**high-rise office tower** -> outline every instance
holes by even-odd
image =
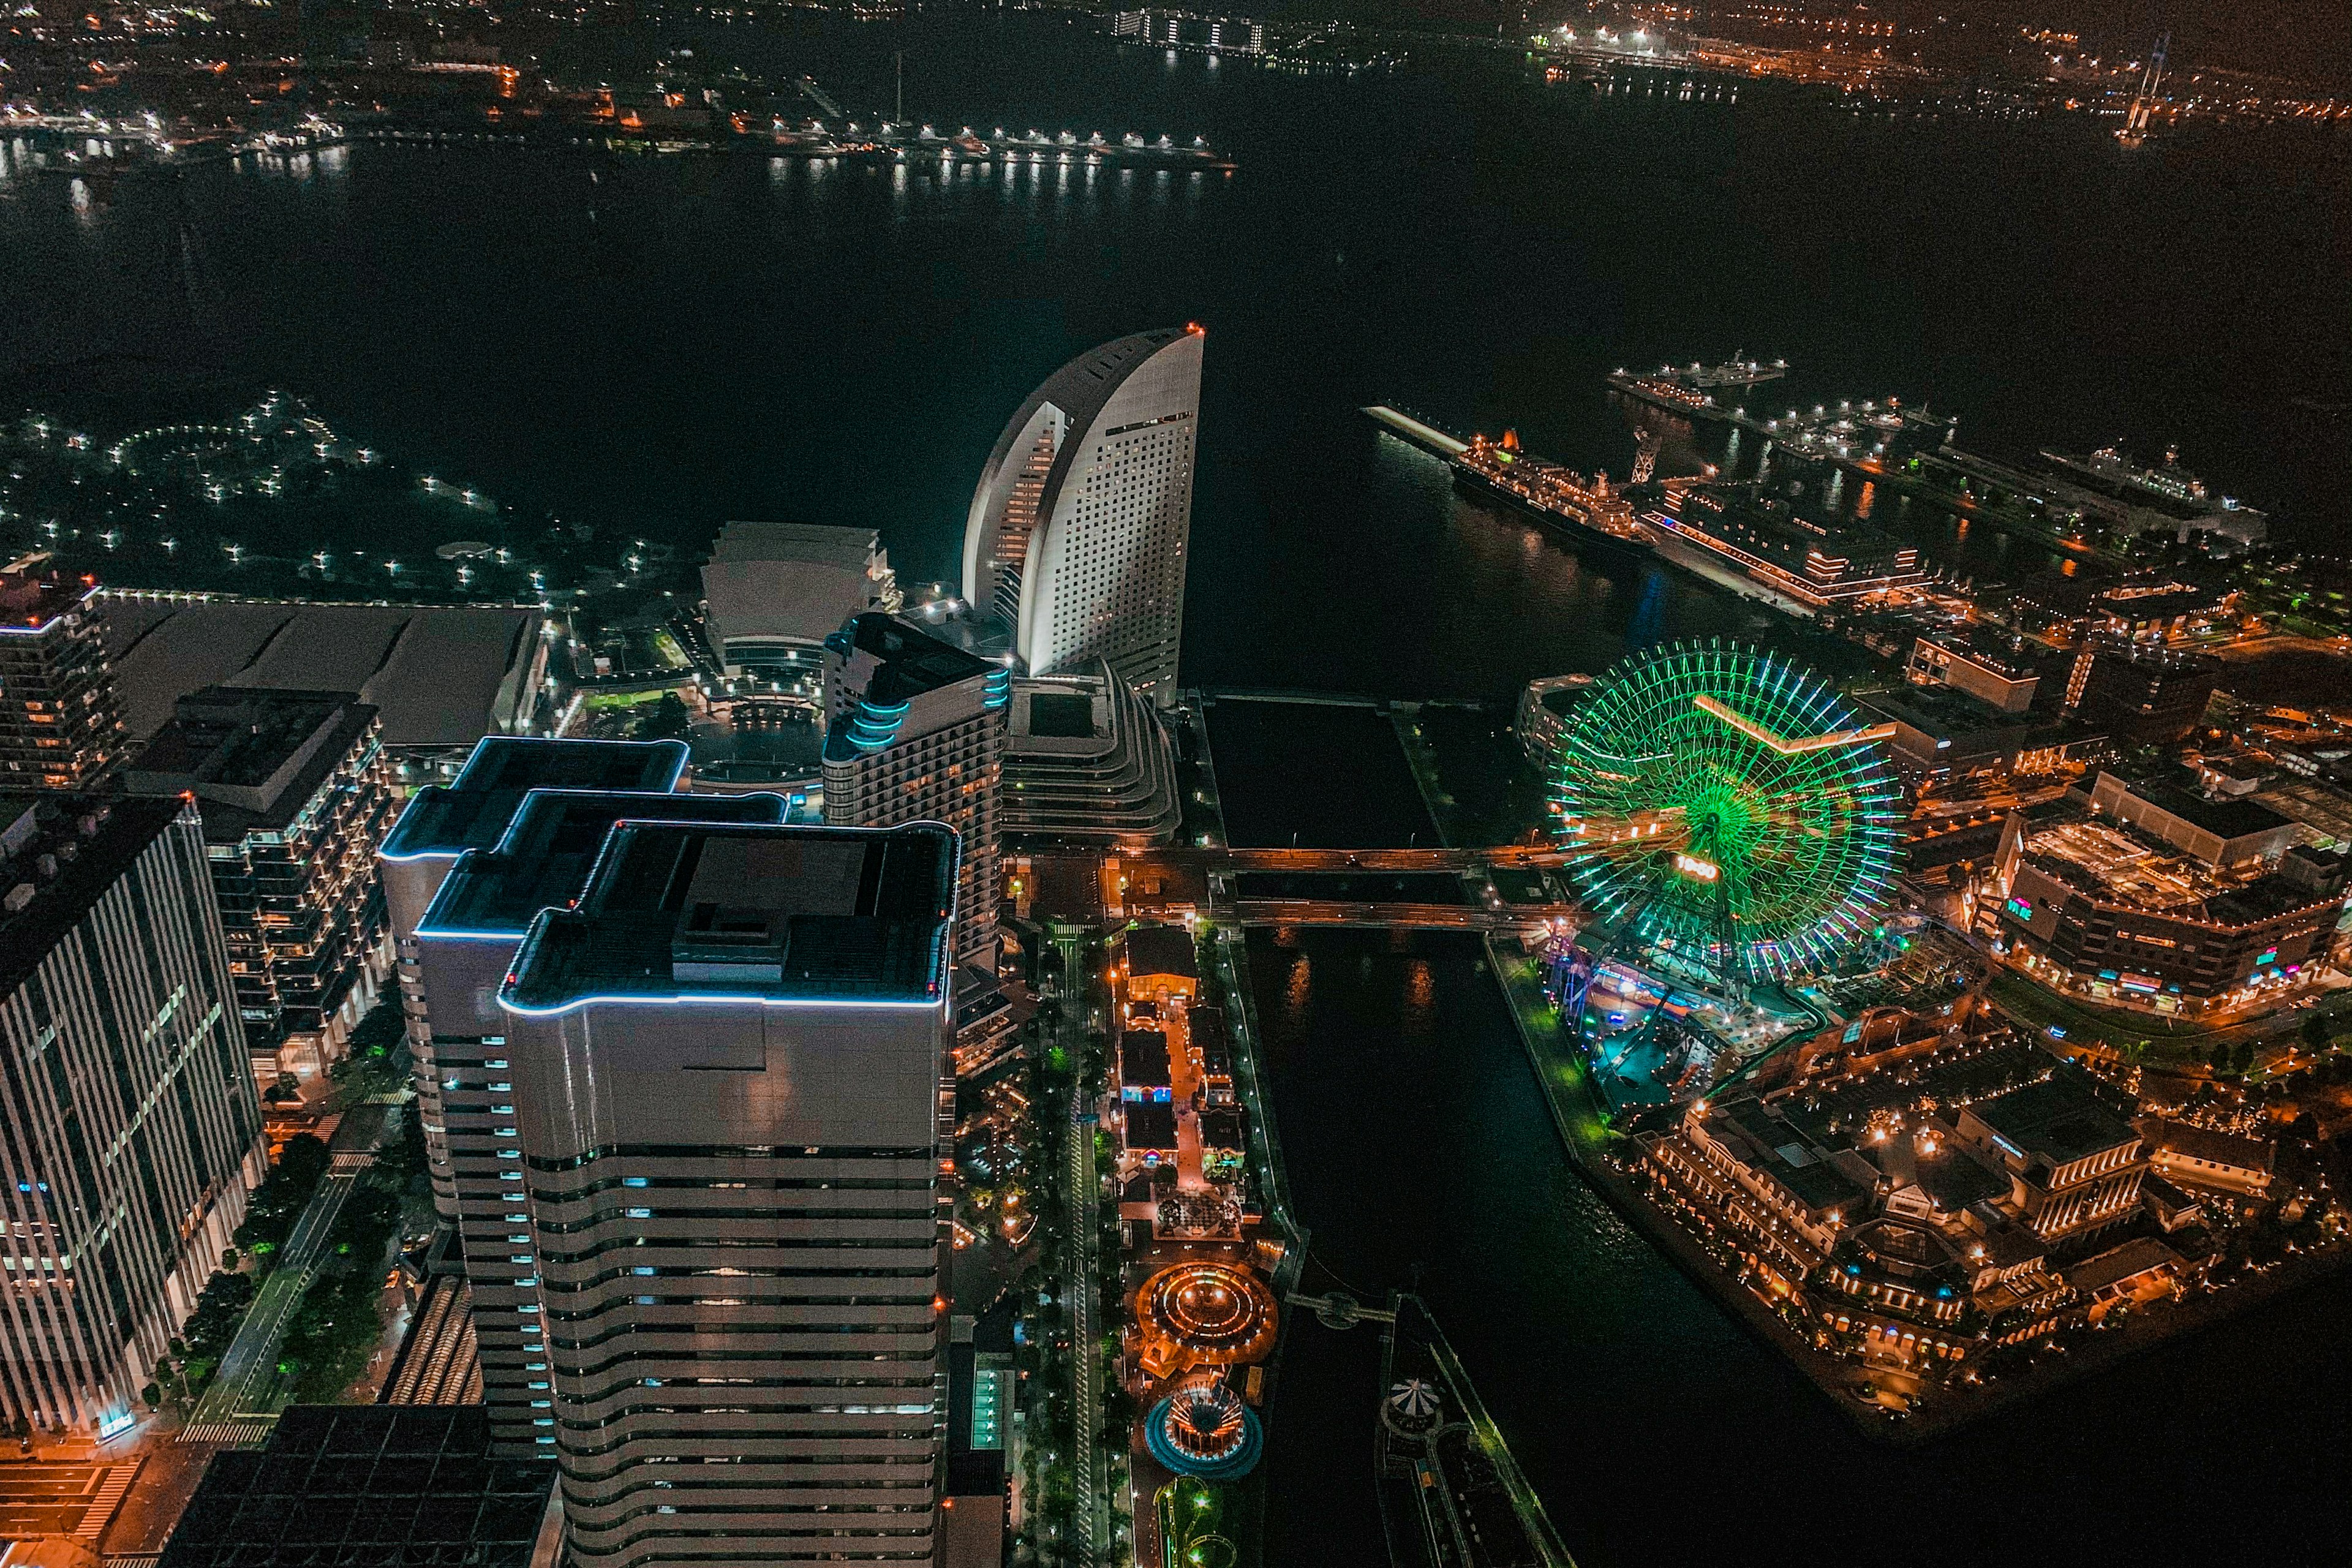
[[[553,1431],[534,1422],[549,1405],[544,1305],[517,1163],[521,1155],[506,1016],[496,994],[532,919],[541,909],[566,907],[583,892],[597,855],[616,821],[777,824],[786,819],[786,801],[772,793],[731,796],[538,789],[526,796],[495,849],[468,851],[455,864],[414,933],[416,976],[434,1026],[435,1068],[457,1205],[456,1224],[494,1442],[501,1453],[551,1453]]]
[[[991,453],[970,509],[964,551],[964,595],[978,615],[1002,623],[1025,668],[1034,675],[1065,672],[1100,656],[1120,678],[1161,707],[1172,702],[1180,652],[1203,336],[1196,326],[1133,335],[1094,349],[1056,372],[1014,415]]]
[[[823,758],[825,818],[829,826],[887,827],[925,820],[953,827],[962,842],[954,955],[993,977],[1000,887],[997,814],[1011,670],[940,640],[905,620],[876,612],[855,616],[826,641],[825,691],[827,727]]]
[[[657,1568],[845,1560],[932,1564],[941,1447],[939,1152],[954,1114],[940,1085],[955,887],[956,838],[937,824],[878,829],[624,823],[614,828],[576,906],[537,916],[499,991],[519,1132],[510,1193],[520,1194],[541,1282],[551,1386],[534,1418],[556,1437],[572,1563],[583,1568]]]
[[[211,687],[178,700],[173,718],[127,765],[123,783],[133,795],[195,796],[203,816],[205,842],[237,985],[239,1005],[259,1082],[272,1084],[282,1071],[325,1070],[386,973],[384,910],[376,853],[394,818],[391,778],[376,709],[347,692]]]
[[[564,741],[492,736],[478,742],[466,765],[449,784],[423,787],[412,796],[381,849],[383,879],[402,986],[418,1102],[437,1210],[444,1219],[454,1221],[458,1208],[436,1061],[437,1021],[418,972],[415,931],[457,858],[468,850],[496,848],[530,791],[550,788],[661,793],[674,789],[688,758],[683,742],[631,742]],[[469,998],[453,1007],[451,1034],[469,1038],[477,1011]]]
[[[94,583],[14,569],[0,572],[0,787],[80,789],[115,766],[126,746],[126,735],[99,618],[92,606]]]
[[[133,1421],[141,1391],[244,1216],[247,1194],[264,1172],[260,1116],[197,816],[183,801],[16,794],[0,803],[0,1219],[7,1227],[0,1281],[0,1417],[106,1436]]]

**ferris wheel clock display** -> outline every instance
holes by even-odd
[[[1899,799],[1885,744],[1892,725],[1865,726],[1825,680],[1779,655],[1734,642],[1663,645],[1627,658],[1587,691],[1568,717],[1550,788],[1557,836],[1569,853],[1568,869],[1594,914],[1636,942],[1724,978],[1769,983],[1822,968],[1871,934],[1892,889],[1899,841]]]

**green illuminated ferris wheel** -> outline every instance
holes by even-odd
[[[1570,871],[1595,913],[1645,946],[1724,977],[1769,981],[1820,968],[1872,931],[1892,887],[1898,836],[1897,797],[1883,742],[1891,726],[1866,727],[1820,677],[1769,652],[1720,641],[1658,647],[1628,658],[1594,684],[1570,714],[1555,766],[1551,800]]]

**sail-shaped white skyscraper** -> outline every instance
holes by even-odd
[[[1043,675],[1074,669],[1098,657],[1129,684],[1162,706],[1173,700],[1181,642],[1203,336],[1196,325],[1122,337],[1064,365],[1022,405],[996,443],[971,505],[965,543],[963,592],[978,616],[1001,623],[1027,671]]]

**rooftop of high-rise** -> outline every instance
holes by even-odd
[[[617,742],[489,736],[478,742],[466,765],[449,784],[426,786],[414,795],[383,847],[385,858],[398,860],[431,856],[454,857],[467,850],[495,848],[530,793],[539,788],[662,793],[673,789],[689,754],[683,741]]]
[[[690,1001],[937,1006],[946,993],[957,859],[957,838],[945,826],[923,822],[888,829],[625,822],[615,827],[575,909],[545,910],[533,921],[500,994],[501,1005],[520,1014],[551,1015],[593,1001]]]
[[[44,630],[58,616],[75,608],[97,591],[93,577],[69,578],[55,571],[41,571],[34,564],[19,562],[0,569],[0,632],[16,633]]]
[[[0,794],[0,998],[11,994],[185,807],[179,798],[103,798],[46,791]]]
[[[471,849],[459,858],[420,923],[418,934],[520,940],[540,910],[565,907],[579,898],[592,879],[597,858],[619,822],[694,822],[721,824],[782,824],[790,809],[784,797],[772,793],[723,795],[666,793],[541,789],[528,794],[495,849]]]
[[[836,657],[858,668],[863,685],[858,700],[835,718],[828,729],[824,754],[828,761],[845,761],[887,746],[896,734],[899,720],[913,699],[978,678],[985,683],[984,703],[997,709],[1010,701],[1011,670],[946,642],[897,616],[873,611],[852,617],[826,639],[825,647]]]
[[[163,795],[191,793],[200,798],[208,841],[234,843],[251,830],[284,829],[376,721],[377,710],[349,692],[213,687],[179,700],[173,717],[128,766],[125,785],[134,794]]]

